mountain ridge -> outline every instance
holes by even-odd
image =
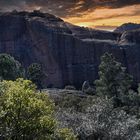
[[[140,24],[132,23],[126,23],[124,24],[123,24],[115,29],[114,32],[122,33],[126,31],[129,31],[136,30],[140,29]]]

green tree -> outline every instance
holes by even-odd
[[[123,95],[127,95],[129,90],[131,86],[132,81],[132,77],[128,74],[126,72],[126,68],[124,67],[122,67],[121,63],[117,62],[112,54],[106,53],[101,57],[101,63],[99,67],[99,80],[97,80],[95,81],[96,89],[97,94],[109,97],[118,97],[123,94]]]
[[[18,79],[15,81],[4,81],[0,82],[0,139],[13,140],[43,140],[54,140],[61,139],[61,137],[71,136],[71,139],[67,137],[65,140],[72,140],[76,139],[74,135],[68,131],[58,130],[56,121],[54,118],[54,105],[52,101],[48,98],[47,94],[41,94],[37,93],[35,86],[32,82],[28,80]]]
[[[43,72],[41,65],[37,63],[35,63],[31,64],[28,68],[27,73],[29,80],[30,80],[37,85],[37,86],[40,90],[42,87]]]
[[[6,54],[0,54],[0,78],[6,80],[15,80],[17,78],[23,77],[24,75],[24,71],[20,63],[12,57],[10,55]]]
[[[76,138],[73,134],[73,133],[70,129],[66,128],[58,130],[57,135],[57,140],[76,140]]]

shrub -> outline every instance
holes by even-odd
[[[108,140],[131,140],[135,139],[138,140],[140,139],[139,124],[139,119],[135,118],[137,117],[126,114],[126,112],[119,108],[114,109],[113,106],[112,101],[107,99],[96,98],[92,104],[86,108],[84,112],[79,112],[71,108],[66,108],[68,109],[61,108],[59,109],[56,118],[61,122],[60,126],[62,127],[66,127],[71,128],[74,132],[78,134],[79,139],[84,140],[92,139],[95,140],[99,139]]]
[[[76,90],[76,88],[75,87],[71,85],[68,85],[64,87],[66,88],[64,89],[69,90]]]
[[[85,93],[89,95],[95,95],[96,92],[94,88],[90,87],[86,89],[85,88],[84,93]]]
[[[58,132],[58,140],[76,140],[76,137],[70,129],[64,128],[62,130],[61,128]]]
[[[30,80],[35,84],[37,84],[35,85],[39,88],[37,89],[42,89],[42,85],[43,77],[44,76],[43,71],[41,65],[37,63],[34,63],[30,65],[27,70],[28,79]]]
[[[58,138],[62,139],[61,138],[58,132],[58,131],[62,132],[58,129],[56,120],[54,118],[54,105],[52,101],[50,100],[46,94],[42,93],[41,94],[36,91],[36,87],[31,81],[20,79],[15,80],[17,81],[6,81],[0,82],[0,135],[0,139],[14,139],[21,140],[25,139],[28,140],[41,139],[58,140]],[[63,136],[67,137],[67,132],[64,132]],[[71,134],[74,138],[73,139],[65,138],[68,140],[73,140],[75,137]],[[71,135],[69,131],[68,136]]]
[[[20,63],[12,57],[10,55],[6,54],[0,54],[0,78],[6,80],[16,80],[14,79],[24,77],[24,71]]]

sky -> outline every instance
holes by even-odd
[[[17,10],[25,10],[29,11],[36,10],[41,10],[41,11],[50,13],[60,17],[66,21],[76,25],[94,28],[105,29],[111,30],[117,26],[120,26],[121,24],[131,22],[136,23],[140,23],[140,0],[0,0],[0,11],[8,11],[16,9]]]

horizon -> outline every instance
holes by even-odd
[[[72,23],[71,23],[67,21],[67,20],[57,16],[58,15],[53,15],[55,16],[62,19],[63,20],[65,21],[63,22],[67,22],[76,26],[84,27],[87,28],[85,27],[97,30],[103,30],[107,31],[105,30],[113,32],[111,31],[113,31],[118,27],[120,26],[111,26],[105,25],[99,26],[95,26],[89,27],[91,26],[86,26],[83,24],[78,24],[80,25]],[[14,10],[7,11],[3,11],[1,12],[0,10],[0,13],[4,13],[8,12],[6,13],[19,12],[31,12],[38,11],[42,13],[45,13],[52,14],[44,11],[38,10],[31,10],[33,11],[29,10],[31,11],[23,10],[18,10],[14,9]]]
[[[49,13],[57,16],[61,18],[65,21],[71,23],[75,25],[81,26],[98,29],[101,30],[107,30],[111,31],[115,29],[117,27],[125,23],[135,23],[139,24],[140,22],[140,1],[134,0],[68,0],[70,1],[64,0],[37,0],[31,1],[33,0],[10,0],[12,1],[1,0],[0,3],[0,10],[1,12],[17,10],[18,11],[24,10],[27,11],[39,10],[43,12]]]

